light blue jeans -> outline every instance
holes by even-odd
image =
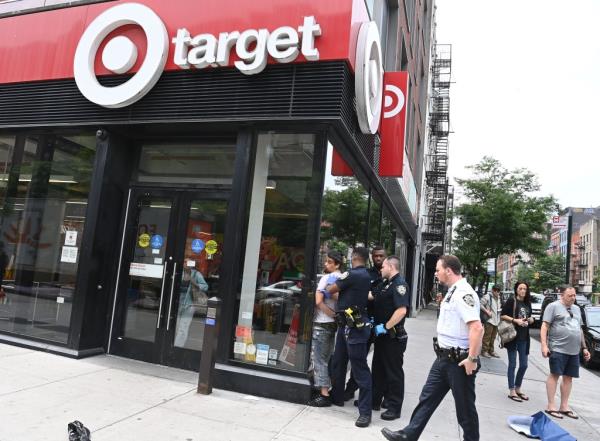
[[[336,328],[334,323],[328,324],[324,324],[314,323],[312,337],[312,356],[314,379],[314,386],[318,388],[331,387],[331,381],[328,368],[330,359],[334,349]]]
[[[507,372],[509,389],[518,389],[521,387],[524,376],[528,366],[528,357],[527,350],[528,340],[517,340],[514,347],[511,349],[507,348],[508,358],[508,370]],[[519,367],[516,374],[516,379],[515,374],[517,354],[519,355]]]

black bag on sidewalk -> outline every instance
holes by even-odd
[[[74,421],[68,424],[68,429],[69,441],[91,441],[90,431],[79,421]]]

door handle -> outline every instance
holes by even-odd
[[[171,286],[170,291],[169,305],[166,331],[167,329],[168,332],[170,323],[171,317],[173,298],[174,288],[176,279],[177,271],[176,273],[177,262],[174,262],[172,278]]]
[[[161,294],[159,302],[159,308],[156,327],[157,329],[160,327],[160,323],[162,315],[162,308],[164,291],[165,283],[165,278],[167,263],[165,263],[163,269],[163,273],[161,289]]]

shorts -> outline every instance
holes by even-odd
[[[551,352],[549,359],[550,372],[555,375],[563,375],[575,378],[579,378],[579,355],[572,355],[555,352]]]

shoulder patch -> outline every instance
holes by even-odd
[[[473,307],[475,306],[475,301],[473,295],[469,293],[470,294],[465,294],[462,298],[463,300],[468,306]]]
[[[406,294],[407,290],[405,286],[404,285],[400,285],[396,287],[397,292],[402,296],[404,296]]]
[[[339,278],[341,280],[343,280],[347,278],[349,274],[349,272],[347,271],[343,273],[342,273]]]

